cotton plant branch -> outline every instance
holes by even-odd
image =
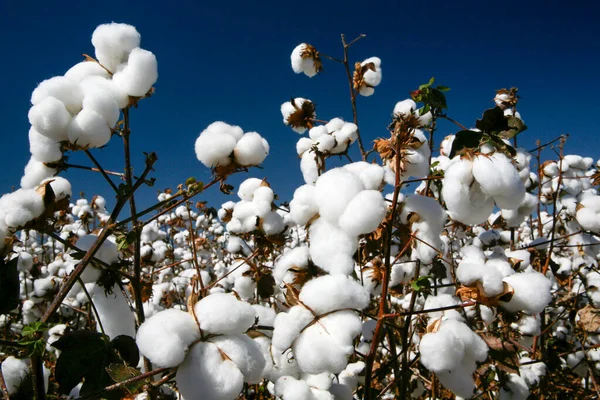
[[[118,389],[123,387],[140,381],[165,372],[169,372],[172,368],[160,368],[144,373],[128,379],[114,384],[106,387],[103,390],[93,393],[78,397],[74,400],[81,400],[97,398],[101,395]]]

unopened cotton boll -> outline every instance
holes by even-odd
[[[349,234],[356,236],[369,233],[375,230],[380,224],[386,215],[387,211],[387,206],[380,192],[375,190],[364,190],[355,196],[348,204],[339,219],[339,226]]]
[[[140,46],[141,36],[133,26],[126,24],[112,22],[112,23],[99,25],[94,31],[92,35],[92,43],[95,49],[96,56],[99,62],[110,71],[115,72],[118,65],[126,61],[130,53],[134,49]]]
[[[251,166],[258,165],[263,162],[269,152],[269,146],[267,141],[256,132],[248,132],[242,136],[242,137],[237,143],[234,149],[233,148],[234,157],[237,163],[243,166]]]
[[[504,282],[508,283],[514,290],[514,294],[508,302],[499,302],[502,307],[511,312],[523,311],[529,314],[539,314],[549,304],[552,299],[551,291],[551,282],[545,276],[538,272],[532,271],[529,272],[517,273],[504,278]]]
[[[62,102],[54,97],[48,96],[35,105],[30,109],[28,114],[29,122],[36,131],[45,136],[56,141],[62,141],[67,139],[67,127],[71,120],[71,115]]]
[[[108,143],[111,137],[111,131],[106,121],[102,116],[92,109],[83,109],[71,122],[68,127],[68,137],[70,142],[82,147],[101,147]]]
[[[40,133],[32,126],[29,131],[29,146],[32,157],[35,160],[43,163],[59,161],[62,158],[63,154],[61,150],[60,145],[56,140],[48,138],[48,137]]]
[[[209,333],[218,334],[236,334],[245,332],[254,323],[255,313],[250,304],[238,300],[232,295],[221,293],[215,293],[205,297],[194,306],[195,313],[201,325],[201,329]]]
[[[54,97],[64,104],[64,106],[73,117],[80,111],[82,106],[83,94],[82,90],[78,84],[63,76],[56,76],[40,83],[33,92],[31,98],[31,102],[34,106],[39,104],[48,97]]]
[[[130,96],[139,97],[146,95],[158,78],[158,70],[156,57],[152,52],[139,48],[134,48],[129,55],[127,63],[125,67],[113,75],[113,82],[123,90]]]
[[[88,77],[93,76],[99,76],[106,79],[110,77],[108,71],[96,62],[92,61],[84,61],[74,65],[63,75],[67,78],[76,83],[80,83],[80,82]]]

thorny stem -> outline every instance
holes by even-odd
[[[159,368],[154,370],[138,375],[134,377],[114,384],[106,387],[103,389],[97,392],[78,397],[74,400],[81,400],[94,398],[98,398],[101,394],[109,392],[130,384],[140,381],[153,376],[170,370],[170,368]]]
[[[345,35],[342,33],[341,38],[343,46],[344,57],[342,62],[344,65],[347,75],[349,86],[351,103],[352,107],[353,115],[353,121],[357,128],[357,140],[362,159],[364,161],[366,161],[366,154],[358,126],[358,121],[356,101],[356,97],[357,93],[353,87],[353,77],[350,68],[348,58],[348,48],[353,44],[367,35],[363,34],[360,35],[349,43],[346,43]]]

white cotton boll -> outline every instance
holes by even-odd
[[[438,332],[441,331],[447,331],[455,335],[464,344],[465,352],[465,356],[475,361],[483,362],[487,357],[488,351],[488,347],[485,341],[468,327],[464,322],[451,319],[448,319],[442,323]]]
[[[386,215],[387,211],[387,205],[380,192],[375,190],[364,190],[354,197],[347,205],[339,219],[339,226],[350,235],[356,236],[369,233],[375,230],[380,224]]]
[[[113,95],[109,91],[100,89],[96,91],[87,93],[86,94],[83,100],[83,109],[92,109],[103,117],[109,127],[110,128],[114,127],[119,117],[120,113],[119,107]]]
[[[359,90],[359,93],[364,96],[367,97],[372,95],[373,93],[374,95],[374,88],[367,86],[361,86]]]
[[[104,329],[104,333],[112,339],[120,335],[126,335],[133,338],[136,334],[135,327],[135,319],[133,314],[129,307],[129,303],[123,294],[119,286],[115,284],[112,288],[112,293],[107,293],[103,287],[96,285],[90,294],[94,305],[93,314],[95,318],[100,320]],[[96,330],[101,331],[99,322]]]
[[[209,333],[220,334],[236,334],[244,332],[253,325],[255,317],[255,313],[250,304],[238,300],[232,295],[221,293],[215,293],[203,298],[194,307],[195,313],[201,325],[201,329]]]
[[[270,205],[274,200],[274,193],[273,191],[270,187],[266,186],[261,186],[254,191],[252,200],[256,203],[267,203]]]
[[[303,380],[298,380],[291,376],[281,376],[275,383],[274,394],[283,400],[316,400],[308,384]]]
[[[29,131],[29,148],[33,159],[42,163],[49,162],[54,162],[60,160],[63,156],[60,145],[57,141],[39,133],[34,127],[31,127]]]
[[[470,185],[466,185],[450,179],[444,178],[442,193],[448,212],[449,216],[453,219],[468,225],[476,225],[485,222],[491,213],[493,212],[494,204],[493,198],[489,197],[482,192],[478,183],[474,182]]]
[[[112,80],[106,79],[100,76],[90,76],[81,81],[80,85],[85,96],[100,90],[103,90],[111,94],[120,109],[126,108],[129,103],[129,95],[119,86],[115,84]]]
[[[299,156],[303,154],[312,148],[313,144],[313,141],[309,138],[303,137],[298,140],[298,141],[296,145],[296,149],[297,153]]]
[[[52,177],[57,171],[56,169],[47,167],[44,163],[37,160],[32,157],[29,161],[24,170],[24,174],[20,182],[22,188],[26,189],[33,188],[39,185],[42,180]]]
[[[473,396],[475,388],[475,384],[472,376],[473,372],[471,369],[460,364],[453,371],[441,371],[436,374],[442,385],[454,393],[458,398],[467,399]]]
[[[236,236],[230,236],[227,243],[226,250],[231,253],[237,253],[241,252],[243,247],[243,243],[242,239]]]
[[[327,132],[332,133],[335,131],[338,131],[344,127],[346,123],[343,119],[339,118],[333,118],[325,125],[326,129]]]
[[[329,136],[328,134],[328,130],[327,125],[320,125],[314,127],[309,130],[309,137],[313,142],[317,142],[319,138],[320,139],[325,136]]]
[[[524,311],[529,314],[539,314],[549,304],[552,299],[551,292],[551,282],[545,276],[538,272],[532,271],[531,272],[517,273],[503,279],[507,283],[514,289],[514,294],[509,302],[500,302],[501,306],[510,312]]]
[[[130,25],[126,24],[112,22],[112,23],[99,25],[94,31],[92,35],[92,43],[95,49],[98,61],[112,72],[116,71],[116,67],[121,63],[126,61],[131,51],[140,46],[141,37],[136,28]]]
[[[302,172],[305,183],[313,186],[319,177],[319,170],[317,162],[316,153],[311,151],[307,151],[302,154],[300,167]]]
[[[212,343],[200,342],[191,347],[183,363],[178,367],[176,378],[177,386],[183,397],[189,400],[197,399],[208,400],[227,400],[234,399],[243,388],[244,377],[233,361],[224,359],[216,345]]]
[[[314,195],[315,193],[315,187],[307,184],[301,186],[295,190],[293,198],[290,204],[290,214],[293,221],[300,225],[304,226],[310,219],[316,215],[318,211],[318,207],[316,204]]]
[[[308,266],[309,250],[308,246],[299,246],[284,253],[275,264],[273,272],[273,276],[277,284],[281,285],[285,278],[287,271],[291,268],[304,269]]]
[[[336,374],[345,369],[348,363],[348,357],[354,352],[353,339],[360,334],[362,325],[359,317],[353,311],[339,311],[320,318],[318,322],[306,328],[294,342],[293,349],[296,360],[301,370],[310,374],[319,374],[325,372]]]
[[[236,162],[243,166],[251,166],[258,165],[264,161],[269,152],[269,146],[266,140],[260,136],[257,132],[250,132],[245,134],[237,143],[233,151]]]
[[[289,125],[288,118],[291,115],[301,108],[302,104],[306,101],[311,101],[306,99],[298,97],[293,99],[294,105],[291,101],[283,103],[280,110],[283,117],[283,123],[287,126]],[[302,135],[308,128],[301,126],[299,127],[292,127],[292,130]],[[316,117],[315,113],[312,117]]]
[[[417,109],[417,105],[416,104],[412,99],[406,99],[397,103],[396,104],[393,110],[393,114],[396,115],[407,116],[411,114]]]
[[[285,225],[283,217],[276,212],[269,212],[262,218],[261,223],[261,227],[264,233],[268,236],[276,235],[284,231]]]
[[[84,109],[72,119],[67,129],[69,141],[74,144],[84,147],[101,147],[108,143],[111,137],[111,131],[104,118],[94,110],[90,109]]]
[[[83,93],[78,84],[63,76],[57,76],[52,78],[45,80],[39,84],[33,92],[31,98],[31,102],[34,106],[39,104],[48,97],[54,97],[64,104],[64,106],[72,116],[78,113],[81,109],[83,97]]]
[[[102,244],[99,250],[96,252],[94,257],[107,264],[112,264],[118,262],[118,252],[117,247],[113,241],[109,240],[105,240]],[[84,251],[88,251],[93,245],[97,239],[97,235],[91,234],[80,237],[76,243],[76,247]]]
[[[320,176],[315,185],[315,201],[319,208],[319,212],[322,217],[332,222],[336,223],[350,201],[365,188],[358,177],[352,173],[342,168],[335,168]]]
[[[67,139],[67,127],[71,119],[71,115],[62,102],[54,97],[48,96],[41,101],[29,110],[28,117],[30,123],[36,131],[45,136],[56,141],[62,141]]]
[[[346,275],[352,273],[354,266],[354,262],[352,256],[356,250],[358,245],[356,238],[350,236],[335,225],[322,218],[320,218],[311,224],[309,232],[311,238],[310,253],[311,258],[315,264],[332,274],[341,274]]]
[[[366,190],[378,190],[383,183],[384,171],[383,167],[376,164],[370,164],[364,161],[360,161],[345,165],[343,168],[351,172],[359,177],[364,186]]]
[[[262,373],[265,366],[265,359],[259,345],[246,335],[221,335],[209,340],[213,343],[232,360],[244,376],[246,382],[253,384],[259,383],[262,378]]]
[[[462,284],[466,285],[470,285],[478,281],[480,282],[485,296],[492,297],[501,294],[504,288],[503,281],[502,282],[503,276],[499,271],[494,268],[487,268],[484,266],[461,262],[456,271],[457,277]]]
[[[369,303],[370,297],[365,288],[358,282],[351,277],[342,275],[326,275],[308,281],[303,287],[299,297],[301,301],[309,307],[316,313],[320,315],[339,309],[350,308],[358,310],[364,309]]]
[[[254,193],[264,182],[263,180],[256,178],[249,178],[245,180],[240,184],[237,194],[241,200],[252,201]]]
[[[311,77],[315,76],[317,74],[317,70],[315,66],[314,61],[311,57],[303,58],[302,55],[305,51],[307,46],[306,43],[302,43],[295,47],[291,54],[291,64],[293,71],[297,74],[304,73],[306,76]]]
[[[133,49],[130,54],[125,68],[117,72],[113,76],[113,82],[129,95],[136,97],[142,97],[149,91],[158,78],[158,70],[156,56],[151,52],[138,47]]]
[[[137,333],[136,342],[142,354],[147,357],[150,361],[158,366],[165,367],[175,367],[183,362],[189,345],[200,338],[200,333],[196,323],[192,315],[183,311],[175,309],[169,309],[160,312],[147,319],[140,327]]]
[[[525,188],[521,181],[517,171],[508,158],[503,153],[495,153],[491,156],[476,156],[473,162],[473,176],[480,185],[482,191],[489,196],[493,197],[500,208],[507,209],[516,209],[521,203],[525,195]]]
[[[514,373],[507,374],[507,379],[504,385],[498,393],[498,400],[526,400],[530,394],[529,389],[524,379],[520,376]]]
[[[108,72],[101,65],[96,62],[92,61],[84,61],[74,65],[63,75],[67,78],[76,83],[79,83],[86,78],[92,76],[99,76],[106,79],[110,77]]]
[[[453,370],[461,362],[465,348],[464,344],[456,336],[447,331],[438,332],[434,333],[429,333],[423,336],[419,345],[420,357],[420,362],[429,370],[438,373],[447,370]]]
[[[2,362],[1,367],[3,378],[4,379],[9,396],[15,395],[19,390],[22,385],[26,384],[27,379],[29,379],[30,369],[28,365],[24,359],[18,359],[12,356],[9,356]]]
[[[317,148],[320,152],[325,153],[329,152],[335,145],[335,139],[333,136],[327,135],[323,135],[317,139],[317,143],[316,144]]]
[[[281,352],[291,346],[293,342],[300,333],[310,322],[314,320],[314,315],[303,306],[293,306],[287,313],[281,312],[275,317],[272,343],[274,348]]]
[[[212,131],[207,129],[202,132],[195,142],[195,152],[198,159],[201,162],[207,167],[211,168],[217,166],[227,166],[231,161],[229,157],[233,152],[236,145],[236,140],[233,136],[220,133],[221,132]]]
[[[511,328],[516,329],[523,335],[535,336],[540,335],[541,331],[541,321],[539,317],[534,315],[532,316],[525,315],[519,319],[516,323],[511,323]]]
[[[5,227],[15,229],[23,226],[43,213],[45,207],[42,196],[34,190],[28,189],[20,189],[12,193],[4,195],[0,200],[0,219]]]

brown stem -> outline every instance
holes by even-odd
[[[111,187],[115,193],[118,193],[119,191],[117,187],[110,177],[109,177],[107,173],[102,167],[96,159],[91,153],[87,148],[84,152],[96,167],[99,172],[100,172],[107,182]],[[121,174],[113,173],[113,175],[117,175],[122,176]]]
[[[32,375],[34,387],[34,394],[36,400],[44,400],[46,397],[46,391],[44,383],[43,369],[43,365],[41,356],[36,351],[31,357],[32,371]]]
[[[115,390],[122,387],[139,381],[164,372],[169,371],[170,368],[159,368],[152,371],[141,374],[134,377],[114,384],[106,387],[103,389],[97,392],[78,397],[76,400],[81,400],[94,398],[98,398],[102,394],[111,391]]]

